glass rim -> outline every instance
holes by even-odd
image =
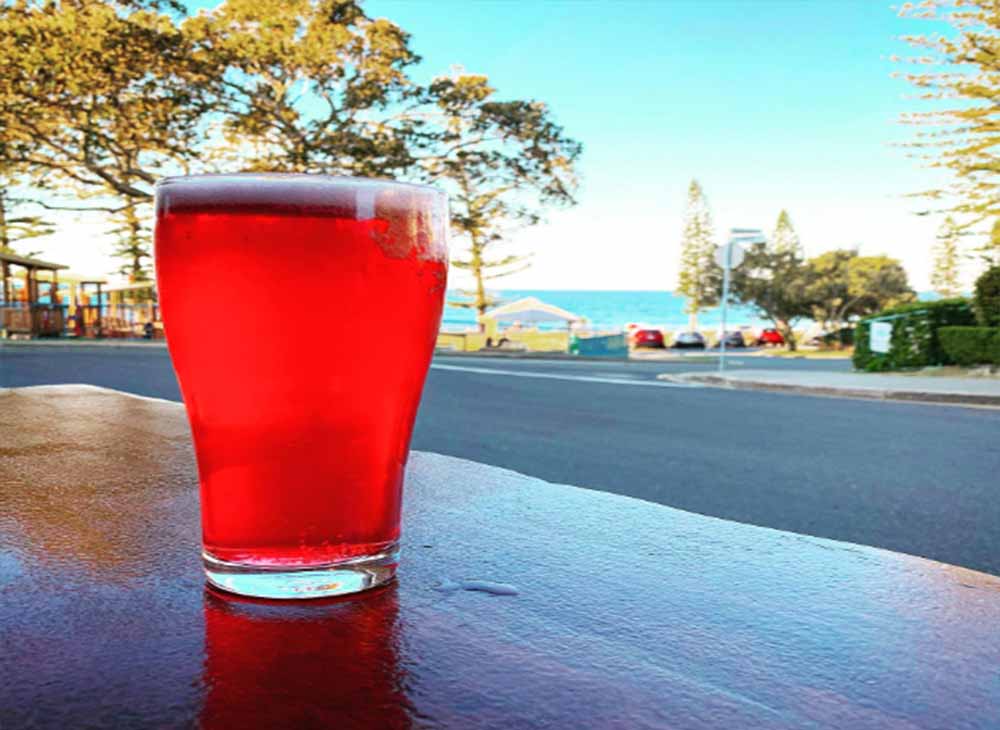
[[[215,182],[232,182],[249,181],[255,179],[272,183],[309,184],[333,187],[361,186],[382,187],[386,188],[397,187],[415,189],[428,193],[435,193],[447,197],[446,191],[431,184],[402,181],[386,178],[376,178],[356,176],[343,176],[320,173],[268,172],[236,172],[234,173],[201,173],[186,175],[176,175],[161,177],[154,184],[154,189],[164,188],[169,186],[186,184],[199,185]]]

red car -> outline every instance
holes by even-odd
[[[652,329],[640,329],[633,334],[633,343],[635,347],[665,348],[665,343],[663,335],[660,330]]]
[[[757,340],[757,346],[780,346],[785,344],[785,340],[779,331],[773,328],[768,328],[763,330]]]

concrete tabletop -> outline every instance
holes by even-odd
[[[357,598],[273,604],[206,590],[199,560],[197,478],[182,406],[90,387],[62,386],[0,391],[0,728],[587,728],[997,728],[1000,717],[1000,578],[909,556],[714,519],[608,494],[544,482],[490,466],[427,453],[413,453],[408,470],[402,562],[397,583]]]

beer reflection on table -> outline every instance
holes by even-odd
[[[200,718],[200,727],[215,730],[270,728],[409,728],[412,715],[399,664],[398,598],[395,584],[352,597],[295,602],[249,599],[206,588],[204,602],[206,637],[206,658],[204,668],[205,699]]]

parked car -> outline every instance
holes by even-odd
[[[659,348],[665,348],[665,343],[663,334],[660,330],[654,329],[639,329],[633,333],[633,343],[636,348],[642,347]]]
[[[705,339],[699,332],[682,332],[676,336],[671,347],[679,349],[705,349],[707,344]]]
[[[785,344],[785,339],[777,329],[771,328],[762,329],[761,335],[757,338],[757,346],[781,346]]]
[[[718,346],[720,346],[724,340],[726,348],[741,348],[746,346],[742,333],[738,331],[731,331],[725,333],[720,339]]]

